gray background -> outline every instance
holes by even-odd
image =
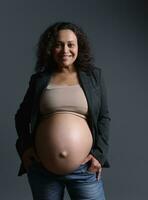
[[[146,53],[147,49],[146,26],[147,25],[146,6],[143,1],[120,0],[116,1],[106,0],[76,1],[65,0],[61,1],[39,0],[12,0],[0,0],[0,24],[1,32],[0,43],[1,57],[0,61],[1,69],[0,87],[1,93],[1,146],[0,155],[1,159],[0,168],[0,193],[1,199],[5,200],[9,199],[16,200],[32,200],[31,192],[25,175],[21,177],[17,177],[20,161],[15,149],[16,133],[14,126],[14,115],[19,105],[28,86],[28,81],[35,65],[35,54],[36,44],[41,33],[52,23],[61,20],[70,21],[82,26],[89,38],[95,58],[96,66],[101,67],[104,72],[108,94],[108,99],[111,116],[110,145],[109,159],[111,164],[111,168],[103,170],[104,187],[107,200],[146,200],[148,196],[147,183],[148,155],[147,157],[148,123],[147,118],[148,108],[147,104],[148,100],[147,90],[148,80],[148,73]],[[66,190],[65,199],[69,199],[68,195]]]

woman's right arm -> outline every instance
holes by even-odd
[[[30,131],[30,124],[31,114],[33,102],[33,98],[35,89],[36,75],[34,73],[31,77],[29,82],[29,86],[26,92],[22,102],[21,103],[18,110],[17,111],[15,115],[15,126],[17,133],[18,137],[16,141],[16,148],[21,160],[22,160],[22,156],[24,152],[32,146],[32,141]]]

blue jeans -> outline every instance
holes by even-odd
[[[64,198],[64,190],[66,186],[68,192],[71,199],[72,200],[105,200],[105,198],[102,179],[100,174],[100,176],[98,180],[96,178],[96,174],[97,173],[88,171],[89,165],[90,167],[90,162],[80,165],[80,167],[71,173],[64,175],[57,175],[47,170],[38,162],[34,161],[27,172],[27,176],[29,184],[30,185],[33,197],[34,200],[63,200]]]

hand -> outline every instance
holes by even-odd
[[[90,160],[91,161],[91,165],[88,170],[88,171],[95,172],[96,172],[96,177],[98,181],[99,179],[101,174],[102,168],[102,167],[99,161],[91,154],[89,154],[86,158],[82,164],[84,164]]]
[[[26,170],[27,171],[32,164],[33,162],[33,160],[39,161],[39,159],[35,153],[34,149],[32,148],[34,147],[31,147],[26,150],[25,151],[22,156],[22,159],[24,167]]]

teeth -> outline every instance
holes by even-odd
[[[71,56],[72,55],[69,55],[65,56],[61,56],[61,58],[70,58]]]
[[[61,58],[69,58],[71,56],[64,56]]]

